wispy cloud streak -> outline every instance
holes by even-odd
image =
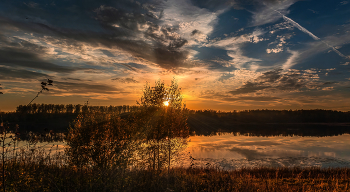
[[[313,38],[315,40],[320,40],[320,38],[316,36],[306,29],[290,18],[284,15],[281,15],[284,17],[282,18],[289,22],[294,26],[300,30],[301,31],[307,34]]]
[[[282,15],[283,19],[290,23],[295,27],[299,29],[301,31],[307,34],[315,40],[319,40],[329,47],[330,48],[341,57],[350,59],[350,58],[346,56],[339,51],[334,47],[323,41],[318,37],[309,31],[305,28],[300,25],[296,22],[290,18],[284,15],[278,11],[274,10],[277,12]]]
[[[334,47],[321,40],[321,41],[329,47],[333,49],[334,53],[335,52],[340,56],[346,58],[350,58],[344,55],[340,52]]]

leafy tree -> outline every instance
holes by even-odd
[[[155,86],[154,87],[150,87],[149,83],[146,83],[145,87],[144,88],[142,97],[140,102],[138,102],[141,106],[146,107],[164,107],[164,102],[168,102],[169,106],[169,107],[179,109],[182,107],[182,101],[183,97],[181,94],[181,88],[179,88],[176,80],[174,78],[171,82],[171,85],[167,88],[164,83],[160,79],[155,82]]]
[[[74,108],[72,104],[68,104],[67,106],[66,104],[66,113],[73,113]]]
[[[149,147],[149,158],[153,159],[151,167],[154,169],[161,169],[165,163],[163,162],[168,160],[168,167],[170,169],[171,155],[177,153],[173,149],[171,139],[178,138],[178,137],[185,138],[189,136],[189,129],[187,125],[187,117],[185,108],[183,108],[181,90],[174,78],[168,88],[161,80],[157,80],[154,87],[150,87],[148,83],[144,86],[143,94],[138,104],[142,106],[141,110],[135,116],[139,118],[138,125],[141,129],[140,134],[148,141]],[[165,147],[166,151],[161,152]]]
[[[137,166],[145,160],[149,162],[148,167],[160,169],[168,162],[168,168],[170,167],[171,157],[178,152],[182,145],[176,137],[186,138],[189,134],[189,130],[186,122],[187,118],[184,108],[182,108],[182,96],[175,80],[173,80],[171,86],[167,87],[158,79],[155,87],[152,88],[145,86],[144,94],[141,98],[141,108],[125,115],[120,115],[120,113],[130,112],[129,106],[120,106],[115,109],[104,107],[83,106],[82,112],[72,125],[68,133],[67,142],[69,146],[66,150],[70,163],[80,167],[84,166],[111,167],[111,166],[124,167],[131,161],[138,159]],[[168,101],[169,105],[165,106],[163,101]],[[74,111],[80,114],[80,108]],[[137,159],[142,156],[146,158]]]
[[[81,111],[81,105],[79,104],[77,105],[75,105],[75,113],[80,113]]]

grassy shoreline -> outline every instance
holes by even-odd
[[[350,168],[330,168],[326,169],[314,168],[255,168],[226,171],[215,168],[174,168],[170,170],[170,174],[165,170],[156,171],[148,170],[127,170],[118,168],[112,169],[84,168],[80,169],[76,167],[52,163],[48,164],[41,162],[8,162],[6,165],[6,190],[9,191],[118,191],[350,191]]]

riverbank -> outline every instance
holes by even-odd
[[[8,162],[6,165],[6,191],[350,191],[350,168],[334,168],[330,169],[310,168],[264,168],[242,169],[230,171],[224,171],[213,167],[201,168],[177,168],[171,169],[169,175],[167,170],[156,171],[146,170],[129,170],[113,168],[106,169],[88,168],[79,168],[60,164],[54,161],[51,163],[35,162],[37,163],[23,161],[15,163]],[[3,183],[1,177],[1,189]]]

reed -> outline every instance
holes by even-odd
[[[102,168],[89,166],[79,167],[70,165],[65,163],[66,158],[64,154],[55,154],[51,151],[48,153],[36,148],[34,151],[28,151],[22,150],[18,157],[7,160],[5,168],[8,174],[6,176],[6,191],[349,191],[350,177],[350,168],[330,168],[326,169],[316,168],[270,168],[266,167],[258,168],[246,168],[229,171],[214,167],[190,168],[179,167],[170,169],[170,172],[165,168],[161,170],[145,169],[124,169],[117,167]]]

